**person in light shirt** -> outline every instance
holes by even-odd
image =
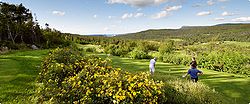
[[[153,75],[155,71],[155,65],[157,58],[156,57],[150,60],[150,62],[149,67],[151,75]]]

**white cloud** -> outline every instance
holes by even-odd
[[[236,22],[250,22],[250,17],[241,17],[237,18],[231,20],[233,21]]]
[[[124,15],[120,18],[125,19],[132,18],[133,16],[133,14],[131,13],[124,13],[126,14],[122,14]]]
[[[152,0],[155,1],[155,4],[160,4],[166,2],[168,0]]]
[[[111,25],[111,27],[117,27],[117,25]]]
[[[155,19],[159,19],[167,16],[170,14],[166,11],[162,11],[158,13],[151,18]]]
[[[107,31],[111,30],[107,27],[106,27],[102,30]]]
[[[230,13],[226,11],[225,11],[220,15],[225,16],[231,16],[236,15],[234,13]]]
[[[225,2],[229,0],[227,0],[218,0],[218,2]]]
[[[224,18],[216,18],[213,20],[218,21],[222,21],[226,19]]]
[[[135,14],[131,13],[127,13],[123,14],[124,15],[120,18],[122,19],[134,18],[132,17],[137,18],[144,16],[144,14],[142,13],[133,13]]]
[[[143,13],[137,13],[133,16],[136,18],[138,18],[144,15]]]
[[[65,12],[61,11],[53,11],[52,14],[62,16],[66,15],[65,14]]]
[[[211,6],[215,4],[216,3],[212,0],[208,0],[207,3],[210,7]]]
[[[108,16],[108,19],[112,19],[114,17],[112,16]]]
[[[203,16],[210,15],[213,13],[210,11],[202,11],[204,12],[200,12],[195,15],[199,16]]]
[[[134,6],[139,7],[143,7],[151,5],[160,4],[168,1],[166,0],[108,0],[108,3],[111,4],[119,3],[120,4],[125,4]]]
[[[172,11],[178,10],[182,8],[182,6],[180,5],[176,6],[172,6],[166,7],[166,9],[165,10],[169,12]]]
[[[176,5],[178,6],[169,6],[167,7],[162,11],[152,16],[153,19],[158,19],[163,18],[170,15],[171,11],[175,11],[180,9],[183,7],[180,5]]]
[[[93,18],[97,18],[97,17],[96,13],[94,16],[93,14]]]

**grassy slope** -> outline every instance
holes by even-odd
[[[0,103],[27,103],[31,100],[30,95],[33,95],[35,91],[35,80],[39,72],[38,73],[38,68],[40,65],[43,56],[47,54],[49,50],[38,50],[36,51],[25,51],[21,52],[19,51],[0,56]]]
[[[235,103],[242,104],[248,104],[250,101],[250,78],[245,77],[238,75],[219,72],[203,69],[204,75],[200,77],[200,82],[204,83],[213,88],[217,91],[222,93],[225,97],[225,99],[230,100],[231,100],[232,104],[237,104]],[[184,66],[174,65],[166,63],[158,62],[156,64],[156,72],[154,77],[161,80],[165,81],[174,79],[176,77],[182,78],[180,77],[187,71],[188,67]],[[131,72],[148,71],[150,70],[148,68],[149,60],[137,60],[126,58],[122,58],[114,56],[111,57],[111,58],[113,62],[112,62],[114,66],[123,68],[127,71]]]

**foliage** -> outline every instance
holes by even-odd
[[[80,36],[82,37],[77,37],[77,41],[81,44],[92,44],[99,45],[99,44],[104,48],[104,52],[108,54],[111,54],[115,56],[128,57],[136,58],[140,59],[153,57],[148,54],[151,51],[158,51],[159,45],[160,47],[159,42],[151,41],[136,41],[126,40],[115,38],[111,38],[96,36]]]
[[[94,52],[92,53],[96,52],[96,48],[94,48],[88,47],[90,48],[86,48],[85,51],[88,52]]]
[[[183,65],[188,65],[191,59],[189,56],[183,55],[176,53],[168,53],[170,54],[166,54],[162,55],[162,59],[163,57],[162,61],[168,63],[172,63],[178,65],[182,64]]]
[[[22,47],[28,47],[32,45],[36,45],[40,48],[51,48],[69,46],[71,43],[71,35],[69,34],[62,34],[61,32],[54,29],[53,30],[48,27],[44,30],[40,28],[40,26],[37,21],[38,20],[34,20],[31,11],[23,6],[22,4],[17,5],[13,4],[3,3],[5,2],[0,2],[0,43],[1,41],[0,47],[5,46],[6,46],[10,49],[23,49]],[[19,44],[22,44],[21,48]]]
[[[191,56],[196,56],[198,64],[199,67],[217,71],[219,71],[231,73],[235,73],[240,74],[249,75],[249,70],[250,56],[248,55],[249,51],[244,49],[248,46],[244,46],[224,45],[224,43],[220,43],[216,44],[212,43],[207,43],[209,44],[202,44],[198,45],[188,46],[184,49],[182,49],[187,51],[185,51],[177,52],[165,54],[162,55],[163,58],[163,62],[171,63],[179,65],[181,64],[184,65],[188,65],[188,64],[191,60]]]
[[[64,48],[66,49],[57,49],[51,52],[48,57],[46,57],[42,65],[42,69],[39,75],[38,81],[40,84],[38,91],[38,101],[42,103],[44,102],[61,103],[140,103],[142,102],[147,103],[151,103],[162,102],[166,99],[162,89],[164,83],[153,80],[149,78],[149,73],[145,73],[133,74],[126,72],[122,71],[118,68],[113,68],[109,65],[108,60],[104,60],[98,57],[92,56],[83,56],[79,53],[72,49]]]
[[[143,51],[138,49],[135,49],[129,53],[130,55],[129,56],[134,59],[147,59],[151,58],[147,53]]]
[[[248,74],[249,76],[249,73],[248,73],[250,69],[244,69],[242,68],[248,64],[249,64],[250,60],[249,58],[243,55],[236,52],[222,52],[224,53],[218,52],[213,52],[207,55],[205,54],[203,54],[198,58],[199,66],[209,69],[219,71],[227,72],[231,73]]]
[[[165,43],[161,44],[158,50],[159,50],[160,54],[164,54],[169,53],[173,51],[174,51],[174,41],[171,40]]]
[[[44,44],[43,42],[44,48],[52,48],[61,47],[65,47],[71,45],[70,37],[69,39],[67,38],[71,36],[70,35],[64,34],[59,31],[54,29],[47,28],[43,30],[42,31],[43,35],[46,41]]]
[[[40,28],[37,22],[33,20],[32,14],[29,9],[25,8],[22,4],[18,5],[11,4],[0,2],[0,21],[1,19],[0,26],[0,40],[11,41],[11,44],[21,43],[34,44],[42,44],[40,43],[44,42],[44,38],[41,33],[40,30]]]
[[[167,94],[167,98],[171,99],[166,102],[169,103],[174,104],[172,103],[179,104],[220,104],[225,103],[220,95],[213,89],[201,83],[194,83],[190,81],[175,80],[173,81],[169,81],[167,85],[171,87],[166,87],[165,90]]]

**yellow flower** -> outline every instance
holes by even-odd
[[[112,96],[112,93],[110,91],[109,96]]]
[[[156,91],[160,94],[162,93],[160,90]]]
[[[118,84],[118,87],[121,87],[122,84],[121,80]]]
[[[132,87],[130,86],[128,86],[128,90],[131,91],[132,91]]]
[[[132,83],[130,85],[131,87],[135,87],[133,86],[136,84]]]
[[[81,81],[79,81],[78,84],[79,86],[81,83]]]
[[[149,95],[151,98],[152,95],[149,91]]]
[[[132,92],[133,96],[137,95],[136,94],[136,92]]]
[[[141,87],[143,84],[141,81],[138,85],[138,87]]]

